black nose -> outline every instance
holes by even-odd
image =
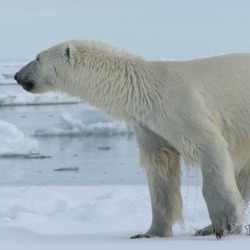
[[[17,72],[14,76],[14,78],[17,82],[18,75],[17,77],[18,73]]]

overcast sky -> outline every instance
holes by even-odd
[[[63,41],[77,39],[100,40],[149,59],[160,59],[165,58],[184,59],[236,52],[250,52],[250,0],[244,0],[0,0],[0,60],[11,59],[32,59],[40,51]]]

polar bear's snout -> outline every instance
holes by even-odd
[[[35,86],[34,75],[36,75],[36,68],[33,66],[35,66],[35,62],[33,61],[29,63],[21,69],[15,74],[14,79],[18,82],[16,83],[20,84],[23,88],[24,89],[29,92],[32,92]]]
[[[16,83],[20,84],[23,88],[24,89],[29,92],[34,88],[34,83],[32,81],[26,80],[24,79],[26,78],[23,78],[20,72],[20,71],[16,73],[14,77],[14,79],[18,82]]]
[[[16,73],[14,77],[18,84],[20,84],[23,88],[24,89],[29,92],[30,91],[34,88],[34,83],[30,81],[25,81],[22,77],[21,78],[19,73],[20,72]]]

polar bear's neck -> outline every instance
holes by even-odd
[[[75,87],[72,94],[77,96],[91,104],[103,110],[107,113],[119,119],[123,119],[129,122],[135,120],[139,115],[142,119],[142,116],[146,117],[152,110],[153,103],[158,95],[156,85],[156,81],[154,77],[154,72],[144,60],[136,57],[130,56],[124,57],[121,55],[117,56],[104,54],[92,54],[88,56],[85,55],[84,65],[80,65],[77,72],[80,72],[75,83]],[[72,90],[66,91],[71,92]]]

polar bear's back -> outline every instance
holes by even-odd
[[[187,80],[186,84],[190,85],[194,89],[198,89],[205,99],[208,106],[210,106],[214,110],[228,110],[229,105],[231,111],[241,113],[240,110],[246,108],[250,111],[250,54],[231,54],[233,55],[228,55],[190,61],[186,63],[185,77]]]
[[[250,139],[250,54],[233,54],[229,55],[186,61],[176,61],[154,62],[149,62],[153,67],[160,71],[160,76],[164,77],[160,82],[162,89],[167,91],[163,94],[172,100],[173,105],[189,109],[189,112],[197,115],[200,106],[203,105],[208,109],[208,113],[212,118],[214,123],[219,127],[229,143],[232,145],[247,143],[245,142]],[[168,102],[166,98],[166,103]]]
[[[208,58],[185,61],[177,61],[151,62],[151,65],[155,68],[160,71],[159,75],[163,78],[160,79],[162,85],[167,84],[169,91],[174,84],[173,90],[183,91],[189,94],[189,91],[198,90],[205,99],[209,99],[207,104],[214,103],[218,100],[218,105],[220,106],[224,104],[234,103],[234,107],[244,108],[242,107],[249,104],[249,111],[250,109],[250,54],[233,54],[229,55]]]
[[[231,54],[227,55],[205,58],[186,61],[159,61],[151,62],[154,66],[158,67],[163,68],[167,70],[168,74],[174,75],[192,80],[196,79],[198,80],[207,82],[208,80],[214,82],[215,82],[222,78],[230,78],[234,79],[240,76],[247,79],[250,74],[250,54]]]

